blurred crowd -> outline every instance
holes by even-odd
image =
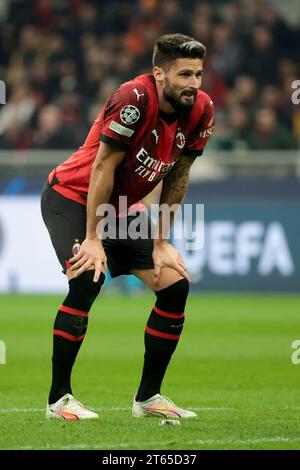
[[[119,84],[141,73],[151,72],[152,46],[159,35],[166,33],[179,32],[193,36],[205,44],[207,51],[202,88],[210,94],[215,103],[217,123],[214,136],[209,145],[213,148],[231,150],[245,148],[263,150],[298,148],[300,139],[300,108],[291,102],[292,82],[300,79],[300,21],[292,25],[269,3],[263,0],[213,0],[207,1],[185,0],[115,0],[103,1],[81,0],[1,0],[0,13],[0,77],[7,85],[7,104],[0,106],[0,149],[74,149],[82,144],[91,125],[107,98]]]

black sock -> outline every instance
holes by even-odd
[[[53,336],[52,376],[52,383],[49,396],[49,404],[54,403],[65,394],[68,393],[72,394],[71,383],[71,374],[72,368],[86,332],[88,321],[88,312],[84,312],[71,314],[63,311],[64,303],[58,312],[54,325]]]
[[[141,382],[136,397],[136,401],[143,401],[160,392],[161,385],[168,365],[179,340],[184,321],[184,311],[189,285],[187,280],[183,279],[174,284],[156,293],[157,300],[148,320],[145,333],[145,349],[144,364]]]
[[[69,280],[69,292],[58,312],[54,323],[53,338],[52,375],[52,383],[48,400],[49,404],[55,403],[59,399],[66,393],[72,394],[71,383],[71,372],[77,355],[86,333],[88,321],[88,315],[93,302],[98,294],[105,278],[104,274],[102,274],[97,284],[93,282],[94,271],[92,270],[83,273],[80,277]]]

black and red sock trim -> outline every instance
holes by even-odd
[[[91,270],[83,273],[82,275],[69,281],[69,292],[63,303],[59,309],[55,321],[53,330],[52,383],[49,398],[49,403],[54,403],[66,393],[72,393],[71,388],[71,371],[77,355],[86,333],[88,322],[89,311],[94,301],[100,290],[105,278],[102,272],[98,282],[94,284],[93,279],[95,271]]]
[[[82,311],[75,313],[76,309],[72,309],[72,314],[71,311],[66,312],[63,305],[59,310],[55,322],[53,332],[54,335],[61,336],[66,339],[70,341],[74,341],[78,342],[83,340],[87,329],[88,319],[88,312],[84,312]],[[69,310],[68,306],[66,310]]]
[[[148,320],[146,328],[146,333],[157,337],[169,340],[178,341],[182,330],[185,316],[184,312],[177,313],[167,312],[162,310],[155,306],[154,306],[152,310],[151,314]]]
[[[184,308],[188,292],[188,281],[183,279],[156,293],[157,299],[156,303],[152,310],[147,323],[144,337],[145,347],[144,365],[141,382],[138,390],[136,400],[143,401],[160,392],[161,383],[172,355],[175,350],[182,331],[185,318]]]

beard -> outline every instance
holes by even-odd
[[[195,103],[195,99],[196,93],[192,94],[190,93],[192,92],[182,92],[182,94],[178,96],[170,87],[168,82],[167,81],[165,87],[163,91],[164,97],[175,110],[180,111],[191,111]],[[184,96],[192,96],[193,100],[184,101],[180,98]]]

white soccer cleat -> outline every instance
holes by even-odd
[[[47,404],[46,415],[46,419],[54,419],[77,420],[93,419],[100,418],[98,414],[86,408],[70,394],[68,393],[61,397],[58,401],[51,405]]]
[[[147,400],[142,402],[137,402],[134,398],[132,410],[132,415],[135,417],[146,417],[155,416],[167,418],[192,418],[198,415],[192,411],[182,409],[178,407],[168,398],[159,394],[157,394]]]

